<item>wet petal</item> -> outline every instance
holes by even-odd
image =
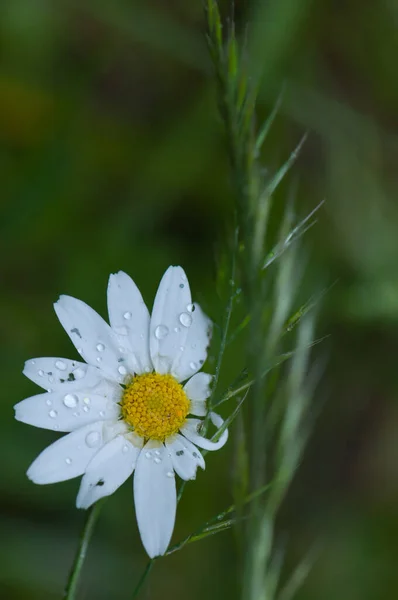
[[[198,305],[195,304],[190,307],[195,309],[189,314],[192,318],[192,323],[189,329],[185,345],[184,351],[179,358],[173,367],[173,374],[178,381],[183,381],[192,376],[201,369],[207,357],[207,349],[210,343],[212,331],[212,321],[206,316]]]
[[[188,280],[182,268],[170,266],[166,271],[161,281],[156,295],[150,323],[150,353],[155,370],[161,374],[173,372],[174,366],[178,363],[183,352],[192,320],[192,316],[188,309],[191,305],[191,295]]]
[[[83,474],[89,462],[98,451],[103,444],[103,422],[96,422],[82,427],[75,431],[64,436],[49,446],[37,457],[28,470],[27,475],[34,483],[41,484],[49,484],[74,478]]]
[[[80,487],[76,502],[77,508],[87,508],[102,497],[110,495],[120,487],[133,472],[141,447],[134,445],[123,435],[118,435],[99,450],[91,460],[87,467],[83,478]]]
[[[88,364],[73,360],[55,357],[41,357],[26,361],[24,367],[23,374],[35,383],[46,390],[57,391],[67,391],[75,389],[88,389],[96,385],[104,376],[99,369]]]
[[[207,450],[217,450],[224,446],[228,438],[228,430],[225,430],[217,442],[213,442],[205,438],[198,433],[198,430],[202,422],[198,419],[186,419],[185,423],[180,429],[181,433],[189,440],[196,445]],[[212,422],[216,427],[220,428],[224,421],[218,414],[211,412],[210,414],[210,418]]]
[[[175,476],[171,460],[165,447],[161,442],[149,441],[140,453],[137,463],[134,478],[134,496],[137,520],[142,541],[146,551],[151,558],[164,554],[170,542],[174,526],[176,510],[176,495]]]
[[[203,457],[198,449],[184,437],[178,434],[165,440],[166,447],[170,453],[174,470],[182,479],[186,480],[195,479],[197,467],[200,466],[203,470],[205,467],[205,463]]]
[[[152,364],[149,352],[149,325],[150,319],[149,312],[143,300],[142,295],[132,279],[125,273],[121,271],[117,273],[110,275],[108,287],[108,308],[110,323],[112,328],[121,338],[130,349],[134,355],[136,362],[136,367],[135,372],[140,374],[146,371],[152,370]]]
[[[14,406],[15,412],[15,418],[19,421],[38,427],[65,432],[73,431],[86,424],[101,420],[118,419],[120,414],[120,407],[117,403],[120,397],[116,395],[114,389],[114,396],[97,395],[92,393],[72,390],[67,393],[61,392],[54,392],[36,395],[20,402]]]
[[[93,309],[83,302],[72,297],[63,295],[53,306],[62,325],[79,352],[88,363],[99,368],[109,377],[119,382],[123,382],[129,368],[124,365],[129,354],[121,344],[120,337],[115,334],[107,323]]]

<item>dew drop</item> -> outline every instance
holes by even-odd
[[[197,364],[194,362],[190,362],[190,364],[189,365],[192,370],[195,370],[197,368]]]
[[[187,307],[187,311],[191,313],[193,313],[195,310],[195,305],[193,304],[188,304]]]
[[[146,367],[145,370],[146,373],[149,373],[150,372],[150,368],[148,367]]]
[[[129,449],[128,445],[125,444],[122,449],[122,451],[125,455],[127,453]]]
[[[69,466],[72,462],[72,459],[68,457],[68,458],[65,459],[65,461]]]
[[[182,283],[178,285],[180,286],[179,287],[182,289],[184,288],[184,284]]]
[[[151,452],[147,451],[145,454],[145,457],[148,459],[150,459],[152,455]]]
[[[156,450],[155,453],[156,456],[160,456],[161,454],[159,450]]]
[[[36,363],[35,359],[34,361],[33,359],[31,362],[31,365],[35,365]]]
[[[59,429],[59,425],[54,425],[53,429],[56,431],[60,430]]]
[[[131,312],[125,312],[123,316],[125,318],[123,319],[130,320],[132,316]]]
[[[48,412],[50,418],[56,418],[58,413],[54,410],[50,410],[49,413]]]
[[[119,347],[118,350],[120,353],[124,353],[126,352],[125,348],[121,347]]]
[[[73,371],[72,370],[72,374],[75,378],[76,379],[81,379],[83,378],[85,373],[84,370],[79,367]]]
[[[118,367],[118,370],[119,374],[124,375],[128,374],[127,373],[127,372],[126,368],[122,365]]]
[[[174,473],[172,471],[168,471],[166,474],[168,478],[170,478],[174,477]]]
[[[175,334],[176,333],[180,332],[180,328],[179,327],[175,327],[174,330]]]
[[[52,405],[52,401],[51,399],[47,399],[46,402],[47,405],[50,406]]]
[[[82,354],[83,351],[82,348],[77,348],[78,353],[81,354]]]
[[[155,457],[154,461],[156,464],[160,464],[161,462],[161,458],[157,457]]]
[[[67,366],[66,363],[60,360],[57,360],[55,363],[55,365],[58,369],[63,371],[66,370]]]
[[[179,317],[179,320],[184,327],[190,327],[192,323],[192,318],[190,314],[186,313],[181,313]]]
[[[97,357],[96,359],[99,364],[102,360],[102,358],[101,357]]]
[[[76,395],[70,394],[68,394],[64,396],[63,403],[66,407],[71,408],[73,408],[77,406],[78,402],[78,398]]]
[[[180,346],[180,351],[183,352],[184,350],[184,346]]]
[[[98,343],[96,346],[97,351],[99,352],[103,352],[105,350],[105,346],[101,343]]]
[[[43,375],[44,377],[44,371],[43,370],[39,370],[38,373],[38,375],[42,377]]]
[[[89,407],[88,406],[84,406],[83,409],[83,411],[87,413],[89,411]]]
[[[156,327],[155,332],[155,337],[159,340],[165,339],[169,332],[168,327],[164,325],[160,325]]]
[[[54,378],[53,377],[49,377],[48,379],[49,383],[53,383],[54,382]]]
[[[92,431],[86,435],[85,441],[88,447],[93,448],[99,445],[101,440],[101,437],[99,433],[95,431]]]
[[[83,403],[87,405],[90,405],[91,402],[89,397],[85,397],[84,399],[83,397]]]
[[[105,416],[105,411],[100,411],[99,413],[100,417],[104,418]]]

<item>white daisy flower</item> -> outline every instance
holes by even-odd
[[[211,322],[197,304],[193,304],[187,277],[181,267],[169,267],[160,282],[151,317],[137,287],[129,276],[122,272],[110,276],[108,287],[108,306],[110,326],[84,302],[68,296],[62,296],[54,306],[59,320],[86,363],[62,358],[38,358],[25,362],[24,374],[48,392],[23,400],[15,406],[17,420],[39,427],[68,433],[44,450],[31,465],[27,473],[28,477],[37,484],[55,483],[83,475],[76,503],[78,508],[87,508],[100,498],[111,494],[134,472],[134,497],[138,525],[143,544],[150,558],[166,552],[173,531],[176,509],[175,473],[185,480],[195,479],[197,467],[206,468],[198,446],[207,450],[217,450],[226,443],[228,435],[227,429],[215,443],[199,435],[200,419],[188,417],[188,413],[202,418],[206,413],[206,400],[210,394],[211,375],[198,372],[206,359],[211,332]],[[210,413],[211,422],[219,428],[224,421],[218,414]]]

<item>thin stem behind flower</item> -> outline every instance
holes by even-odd
[[[63,598],[66,600],[75,600],[82,568],[85,560],[89,544],[104,501],[105,500],[100,500],[93,505],[88,511],[81,535],[79,545],[74,560],[69,576]]]

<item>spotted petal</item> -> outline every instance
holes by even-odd
[[[23,374],[35,383],[46,390],[67,392],[73,390],[84,389],[88,389],[96,385],[103,377],[103,373],[97,368],[81,362],[64,358],[50,357],[41,357],[26,361],[24,367]]]
[[[73,343],[86,361],[93,366],[98,366],[109,377],[119,382],[124,382],[127,370],[124,364],[128,355],[119,338],[110,327],[93,309],[83,302],[72,297],[62,295],[54,306],[55,310],[60,321]]]
[[[189,309],[191,305],[191,295],[188,280],[182,268],[170,266],[166,271],[161,281],[156,295],[150,323],[150,353],[155,370],[162,374],[170,372],[174,374],[174,367],[179,361],[184,351],[189,329],[192,319]]]
[[[83,474],[89,462],[98,451],[103,444],[103,422],[98,422],[86,425],[69,434],[64,436],[45,449],[36,459],[29,468],[27,472],[28,477],[36,484],[46,484],[58,482],[74,478]]]
[[[183,435],[194,444],[206,450],[217,450],[224,446],[228,438],[228,430],[226,429],[222,434],[220,438],[217,442],[213,442],[205,438],[198,433],[198,430],[202,422],[198,419],[187,419],[180,430]],[[216,427],[220,428],[224,421],[218,414],[211,412],[210,414],[210,418],[212,422]]]
[[[116,274],[111,274],[109,279],[108,288],[108,308],[110,323],[113,330],[118,334],[125,345],[128,345],[135,358],[135,372],[140,374],[148,370],[152,370],[152,364],[149,352],[149,313],[138,288],[130,277],[125,273],[121,271]]]
[[[176,493],[175,478],[172,463],[165,446],[159,442],[149,440],[141,452],[137,462],[134,478],[134,496],[138,526],[143,544],[148,554],[152,558],[165,553],[169,544],[174,527],[176,508]]]
[[[76,502],[77,508],[87,508],[100,498],[110,495],[120,487],[132,473],[135,467],[137,459],[142,447],[142,439],[139,445],[132,444],[128,438],[123,435],[119,435],[112,440],[104,445],[94,456],[88,465],[80,486]],[[138,435],[134,437],[139,441]]]
[[[177,434],[165,440],[165,444],[171,455],[172,464],[175,471],[182,479],[187,480],[195,479],[197,467],[199,466],[203,469],[205,469],[205,462],[199,450],[183,436]]]

